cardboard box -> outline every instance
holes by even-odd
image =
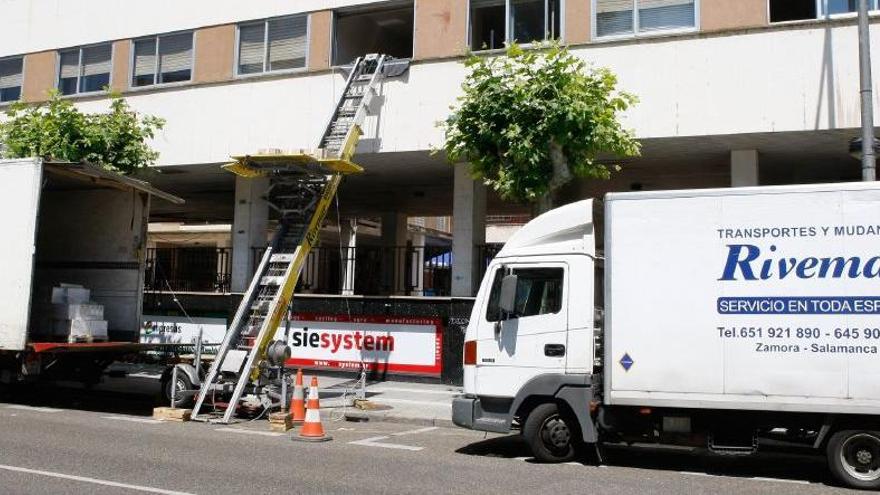
[[[70,320],[53,320],[53,334],[59,336],[67,336],[69,340],[85,340],[89,341],[96,340],[107,340],[107,334],[108,324],[106,320],[93,320],[74,319]]]
[[[103,305],[97,304],[53,304],[52,309],[52,318],[60,320],[73,320],[77,319],[88,320],[104,320],[104,309]]]
[[[52,289],[51,302],[54,304],[85,304],[90,302],[90,290],[80,286],[79,287],[71,286],[64,286],[60,287],[55,287]]]

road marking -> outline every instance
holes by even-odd
[[[7,405],[6,408],[9,409],[25,410],[30,411],[49,413],[56,413],[61,412],[64,410],[53,408],[45,407],[41,407],[22,405]]]
[[[284,433],[276,432],[269,432],[254,430],[248,430],[237,428],[216,428],[215,431],[218,431],[234,433],[247,434],[263,436],[277,437],[286,435]]]
[[[419,429],[406,431],[394,433],[390,434],[393,436],[401,436],[405,435],[416,434],[432,431],[439,429],[439,427],[426,427]]]
[[[527,457],[523,456],[525,457],[515,457],[514,460],[522,461],[526,461],[530,459],[534,459],[531,457]]]
[[[142,423],[153,424],[158,424],[163,423],[163,421],[154,419],[146,418],[133,417],[121,416],[103,416],[102,419],[125,421]]]
[[[417,447],[413,446],[389,443],[379,443],[380,440],[385,440],[391,438],[388,436],[377,436],[358,441],[349,442],[349,444],[372,447],[377,447],[413,451],[418,451],[423,450],[423,447]]]
[[[383,402],[394,403],[420,405],[437,406],[451,409],[451,403],[441,402],[425,401],[402,399],[394,399],[382,397],[377,397],[376,403],[385,403]]]
[[[458,391],[446,391],[426,390],[410,388],[382,387],[384,388],[368,388],[367,391],[370,392],[378,392],[382,393],[387,392],[402,392],[407,393],[428,394],[445,395],[452,396],[462,394]]]
[[[680,474],[693,476],[712,477],[718,477],[720,476],[712,474],[701,472],[691,472],[681,471]]]
[[[752,477],[751,480],[757,481],[774,482],[787,483],[808,485],[811,484],[809,481],[804,480],[784,479],[778,478],[756,477]]]
[[[0,469],[10,471],[44,476],[88,483],[151,493],[166,495],[194,495],[188,492],[174,491],[151,487],[123,483],[99,479],[38,470],[6,465],[0,465]]]

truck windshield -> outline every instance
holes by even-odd
[[[564,272],[563,268],[516,268],[512,271],[517,277],[516,300],[514,317],[525,317],[559,312],[562,304],[562,291]],[[498,269],[495,273],[488,303],[486,317],[489,322],[498,321],[505,318],[499,307],[501,284],[504,274],[502,269]]]

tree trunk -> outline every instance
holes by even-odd
[[[554,139],[549,144],[549,154],[553,170],[553,174],[548,185],[548,193],[536,201],[533,209],[534,217],[553,209],[557,194],[560,188],[572,180],[572,175],[570,170],[568,161],[561,146]]]

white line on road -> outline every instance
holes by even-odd
[[[88,483],[151,493],[166,495],[194,495],[188,492],[184,492],[168,490],[157,488],[123,483],[99,479],[38,470],[6,465],[0,465],[0,469],[10,471],[44,476]]]
[[[807,485],[812,484],[808,481],[804,480],[784,479],[778,478],[754,477],[750,479],[754,481],[778,482],[783,483],[802,484]]]
[[[385,440],[391,438],[388,436],[377,436],[358,441],[349,442],[349,444],[362,446],[375,447],[404,450],[413,451],[418,451],[423,450],[423,447],[418,447],[406,445],[387,443],[379,443],[380,440]]]
[[[382,403],[386,402],[391,403],[409,404],[418,405],[424,405],[441,407],[446,408],[451,408],[451,403],[443,402],[424,401],[403,399],[396,399],[381,397],[377,397],[375,402]]]
[[[284,433],[276,432],[269,432],[253,430],[248,430],[237,428],[218,428],[214,430],[216,431],[254,435],[275,437],[284,436]]]
[[[6,408],[9,409],[25,410],[32,411],[48,413],[55,413],[62,412],[62,409],[51,408],[47,407],[41,407],[22,405],[7,405]]]
[[[133,417],[121,416],[103,416],[102,419],[125,421],[142,423],[153,424],[158,424],[163,423],[163,421],[154,419],[146,418]]]
[[[439,427],[427,427],[423,428],[395,433],[392,433],[392,436],[401,436],[405,435],[416,434],[432,431],[439,429]]]

